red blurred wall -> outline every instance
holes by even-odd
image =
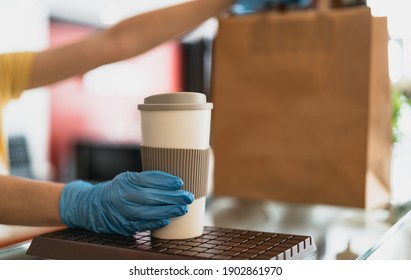
[[[67,165],[73,145],[80,140],[116,143],[139,143],[140,139],[139,116],[137,105],[146,95],[181,90],[180,79],[181,59],[180,50],[178,42],[168,42],[144,54],[126,61],[130,68],[135,70],[137,79],[142,82],[141,88],[136,89],[135,95],[122,95],[115,92],[108,94],[89,93],[84,87],[82,76],[74,77],[50,86],[51,93],[51,112],[50,125],[51,161],[55,170],[55,180],[59,180]],[[54,21],[51,24],[51,48],[77,40],[94,31],[93,28]]]

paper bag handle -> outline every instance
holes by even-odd
[[[330,0],[317,0],[317,1],[316,5],[318,10],[321,12],[326,12],[330,10]]]
[[[316,4],[317,8],[320,12],[326,12],[330,10],[331,8],[331,3],[333,7],[338,7],[338,8],[343,6],[342,0],[316,0]]]

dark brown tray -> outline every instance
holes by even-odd
[[[121,259],[147,259],[151,260],[164,259],[181,259],[248,260],[252,259],[261,260],[267,260],[271,259],[280,260],[303,259],[316,250],[315,245],[311,237],[307,236],[234,229],[207,226],[200,237],[182,240],[165,240],[151,237],[149,231],[136,233],[134,237],[126,237],[118,235],[99,234],[79,229],[67,229],[40,235],[34,238],[27,252],[28,255],[49,259],[108,259],[112,260]]]

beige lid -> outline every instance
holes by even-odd
[[[198,110],[213,109],[213,103],[207,103],[206,97],[203,93],[189,92],[177,92],[175,93],[167,93],[149,96],[144,99],[144,104],[139,104],[137,109],[144,111],[149,111],[156,110],[154,111],[175,110]]]

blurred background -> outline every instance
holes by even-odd
[[[117,170],[109,169],[104,163],[106,158],[117,157],[118,169],[135,164],[135,169],[139,169],[139,163],[132,160],[139,155],[138,145],[140,141],[139,114],[136,107],[146,95],[174,91],[198,91],[208,94],[211,46],[213,37],[217,28],[217,20],[211,19],[179,40],[168,42],[138,57],[101,67],[87,73],[44,88],[32,90],[8,105],[4,120],[8,135],[13,174],[46,180],[66,181],[78,177],[100,180],[115,174]],[[0,52],[27,50],[39,50],[75,41],[100,28],[105,28],[129,16],[184,1],[178,0],[152,0],[142,1],[120,0],[0,0]],[[390,77],[392,82],[393,102],[393,159],[392,170],[393,201],[399,203],[411,200],[411,172],[407,171],[411,163],[411,111],[410,107],[411,87],[411,29],[411,19],[408,15],[405,0],[368,0],[367,4],[371,7],[374,16],[388,16]]]
[[[204,71],[205,39],[202,28],[180,39],[166,43],[138,57],[98,68],[81,76],[74,77],[46,88],[36,89],[26,93],[18,100],[11,102],[6,109],[4,120],[8,136],[12,174],[28,177],[66,181],[76,177],[90,177],[97,180],[107,179],[125,167],[139,169],[139,164],[136,160],[139,152],[138,147],[140,140],[139,114],[136,107],[147,95],[184,90],[204,92]],[[101,28],[105,28],[129,16],[184,1],[159,0],[151,1],[110,0],[106,1],[88,0],[84,1],[42,0],[0,0],[0,52],[8,52],[26,50],[40,50],[65,44],[79,39]],[[118,163],[117,171],[104,164],[107,157],[116,157]],[[214,23],[205,23],[205,29],[213,29]]]
[[[209,94],[210,61],[212,41],[218,26],[216,19],[212,18],[182,38],[168,42],[140,56],[120,62],[104,66],[79,76],[42,88],[31,90],[7,106],[3,120],[8,135],[11,167],[12,174],[32,178],[65,182],[77,178],[99,181],[110,179],[116,174],[127,169],[140,170],[139,153],[140,134],[138,105],[147,95],[177,91],[195,91]],[[126,17],[184,1],[173,0],[0,0],[0,52],[39,50],[73,42],[101,28],[105,28]],[[379,237],[387,229],[387,225],[376,224],[361,217],[352,216],[352,212],[363,214],[356,209],[349,209],[348,213],[321,205],[307,209],[303,206],[283,207],[281,203],[241,202],[241,208],[237,207],[236,201],[215,202],[212,209],[218,216],[213,217],[216,223],[228,226],[277,231],[286,231],[314,235],[318,248],[318,255],[322,258],[339,258],[338,254],[349,254],[340,258],[351,258],[350,246],[358,255],[359,248]],[[368,0],[367,5],[371,7],[374,16],[388,16],[389,46],[389,66],[392,91],[393,120],[392,199],[392,204],[408,204],[411,200],[411,102],[411,19],[408,13],[408,0]],[[316,228],[326,228],[337,220],[343,221],[324,233]],[[364,226],[373,230],[363,232]],[[233,216],[240,217],[236,221]],[[326,252],[324,244],[328,244]]]

